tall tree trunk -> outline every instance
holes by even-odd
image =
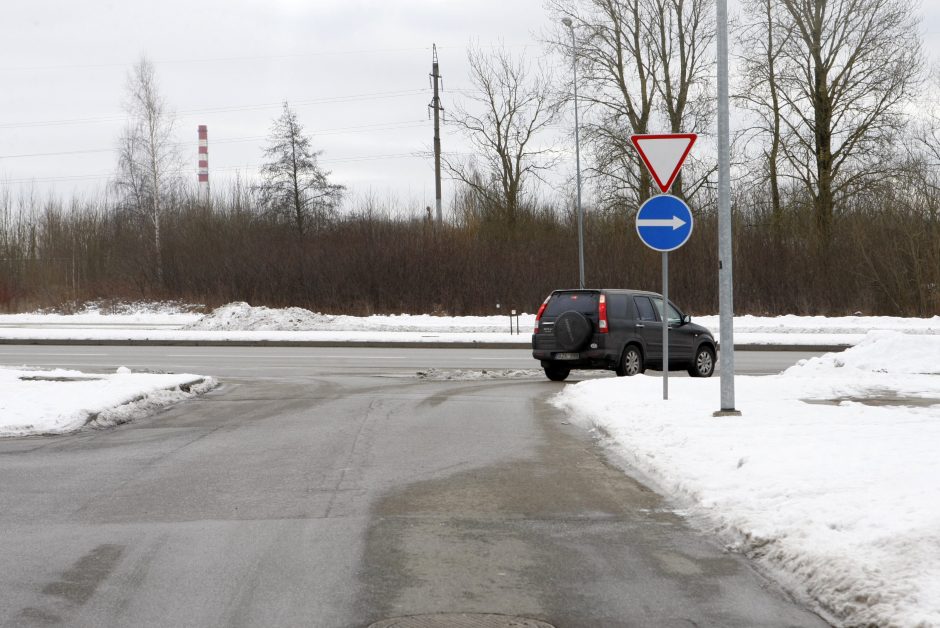
[[[814,100],[815,128],[815,154],[818,189],[814,203],[815,222],[820,246],[827,249],[831,241],[833,212],[833,195],[832,125],[832,108],[826,69],[818,60],[815,70]]]

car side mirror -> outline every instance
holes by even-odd
[[[691,316],[689,315],[683,315],[681,318],[681,324],[684,325],[689,324],[691,321]]]

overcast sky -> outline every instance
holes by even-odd
[[[427,115],[432,43],[437,43],[444,82],[443,103],[448,108],[468,85],[465,50],[472,41],[484,46],[503,43],[514,52],[525,52],[533,59],[545,56],[539,38],[551,26],[541,0],[384,0],[204,0],[200,1],[4,0],[0,32],[0,186],[33,186],[39,193],[90,193],[103,188],[114,171],[116,141],[126,120],[122,106],[129,67],[144,53],[154,62],[161,90],[171,108],[177,112],[177,134],[195,181],[196,131],[198,124],[208,124],[211,180],[218,184],[239,170],[252,176],[262,159],[262,146],[283,101],[289,101],[323,153],[322,160],[335,179],[357,194],[372,192],[382,199],[392,196],[414,208],[434,204],[433,164],[425,155],[431,145],[433,126]],[[940,57],[940,0],[925,0],[921,10],[928,52],[934,60]],[[443,150],[467,150],[445,128]]]

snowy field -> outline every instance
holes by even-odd
[[[206,315],[176,310],[169,304],[140,304],[127,306],[118,311],[97,309],[93,306],[79,313],[69,315],[37,313],[0,315],[0,340],[78,340],[225,341],[294,341],[378,343],[389,342],[432,343],[436,342],[511,343],[528,346],[535,318],[534,314],[521,314],[518,319],[519,334],[510,334],[510,316],[453,317],[409,314],[361,317],[323,314],[300,308],[271,309],[238,302],[221,307]],[[861,341],[868,332],[875,330],[899,331],[911,334],[940,335],[940,316],[925,318],[866,317],[811,317],[789,316],[770,317],[738,316],[734,320],[735,344],[851,346]],[[694,321],[708,327],[718,338],[718,316],[693,316]]]
[[[736,405],[742,417],[712,417],[720,400],[719,379],[671,378],[669,401],[663,401],[660,376],[597,379],[566,386],[553,400],[577,423],[596,432],[625,467],[671,497],[684,514],[754,560],[800,598],[816,605],[840,626],[940,627],[940,335],[916,336],[894,332],[873,332],[851,349],[807,360],[774,377],[736,377]]]
[[[0,437],[68,433],[87,427],[107,427],[137,419],[170,405],[210,390],[217,385],[213,378],[189,374],[167,374],[133,373],[122,367],[114,374],[88,374],[71,370],[31,370],[0,367]]]

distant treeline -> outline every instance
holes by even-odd
[[[409,213],[366,199],[302,235],[279,215],[258,210],[251,193],[234,190],[206,206],[183,194],[167,205],[158,253],[147,221],[107,199],[41,202],[0,195],[0,309],[9,312],[101,299],[176,299],[213,306],[236,300],[267,306],[299,306],[322,312],[362,314],[411,312],[459,315],[495,313],[495,305],[533,313],[551,289],[578,286],[577,225],[571,210],[548,206],[523,206],[508,225],[500,208],[482,206],[470,195],[458,196],[444,225],[428,223],[422,210]],[[859,197],[833,220],[833,239],[822,247],[815,236],[812,204],[791,200],[774,213],[763,198],[740,197],[735,200],[734,245],[735,304],[737,314],[849,314],[927,316],[940,314],[940,197],[930,188],[906,187],[893,182]],[[632,211],[587,211],[585,222],[585,261],[587,286],[661,290],[660,255],[642,245],[635,232]],[[717,313],[717,220],[710,206],[695,209],[696,224],[688,245],[670,255],[670,297],[692,313]],[[154,257],[162,258],[162,278],[155,273]]]

